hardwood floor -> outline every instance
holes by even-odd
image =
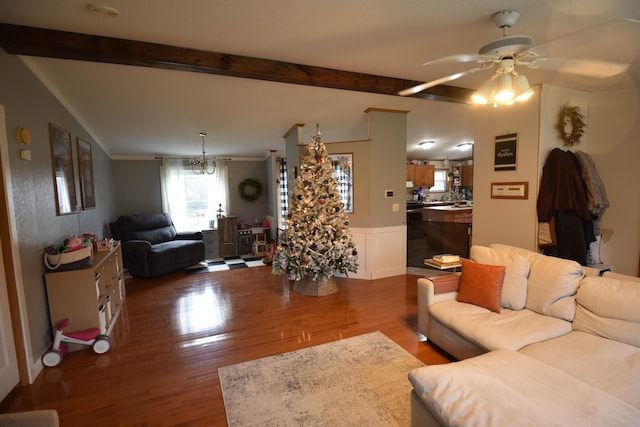
[[[292,285],[270,274],[270,266],[235,270],[189,275],[179,272],[156,279],[132,279],[127,282],[127,297],[113,332],[114,344],[108,353],[99,356],[88,349],[69,353],[58,367],[44,369],[32,385],[16,389],[0,406],[1,412],[51,408],[57,409],[62,426],[227,426],[217,369],[224,366],[379,330],[426,364],[449,363],[449,357],[430,344],[421,341],[422,337],[415,332],[417,318],[416,275],[410,275],[374,280],[339,279],[340,292],[322,297],[303,296],[293,292]]]

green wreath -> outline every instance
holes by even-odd
[[[580,139],[584,132],[584,128],[586,125],[583,120],[584,116],[578,110],[579,107],[566,104],[560,111],[557,122],[555,126],[556,130],[558,130],[565,146],[572,146],[579,143]]]
[[[262,192],[262,184],[258,181],[252,178],[247,178],[240,183],[238,187],[240,195],[242,199],[247,201],[252,202],[258,199]],[[245,192],[246,187],[250,187],[254,189],[249,193]]]

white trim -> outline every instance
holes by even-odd
[[[357,272],[349,274],[350,278],[371,280],[388,277],[402,275],[406,274],[406,224],[401,226],[370,228],[351,228],[352,236],[358,252],[358,261],[359,267]],[[340,277],[344,275],[336,275]]]
[[[9,244],[12,250],[12,265],[14,272],[16,283],[16,288],[20,320],[23,333],[21,344],[20,337],[14,337],[17,343],[22,345],[25,352],[29,383],[32,384],[36,377],[43,367],[39,358],[33,364],[33,351],[30,345],[31,341],[29,327],[27,306],[24,291],[24,284],[22,272],[17,226],[15,220],[15,212],[10,169],[9,152],[5,119],[5,110],[3,105],[0,105],[0,159],[1,163],[0,168],[4,179],[8,220],[9,224]],[[6,245],[7,241],[2,243]]]

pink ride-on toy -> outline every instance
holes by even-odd
[[[53,367],[58,365],[62,360],[64,356],[68,351],[68,345],[65,343],[72,343],[92,346],[93,351],[98,354],[106,353],[110,349],[112,342],[111,336],[101,334],[99,328],[94,328],[72,333],[63,334],[63,330],[69,325],[69,319],[64,319],[57,327],[52,348],[45,353],[42,357],[43,364],[48,367]]]

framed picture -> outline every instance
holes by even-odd
[[[353,213],[354,209],[353,202],[353,153],[348,153],[346,154],[329,154],[334,173],[333,175],[337,182],[339,192],[341,196],[345,213]]]
[[[502,182],[498,183],[491,183],[491,199],[528,199],[528,182]]]
[[[82,207],[83,210],[94,209],[96,206],[96,201],[94,189],[94,183],[92,157],[92,148],[90,143],[78,137],[77,139],[78,167],[80,178],[80,188]]]
[[[517,134],[508,134],[506,135],[496,136],[495,141],[495,150],[494,171],[512,171],[516,170],[517,162]]]
[[[78,205],[75,182],[74,169],[72,157],[72,146],[70,132],[55,125],[50,123],[49,125],[50,141],[52,161],[53,178],[55,194],[56,210],[57,215],[64,215],[74,213],[78,211]]]

